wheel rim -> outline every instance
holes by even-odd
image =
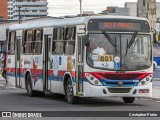
[[[28,86],[27,91],[28,89],[28,94],[32,93],[31,92],[31,88],[29,83],[28,81]]]
[[[28,75],[27,79],[28,85],[27,86],[27,90],[28,94],[31,94],[32,88],[31,90],[30,78]]]
[[[71,83],[69,79],[67,82],[67,92],[66,90],[67,94],[67,100],[70,101],[72,99],[73,95],[73,88]]]

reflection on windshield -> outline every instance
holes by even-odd
[[[146,69],[150,67],[151,65],[151,53],[150,36],[148,35],[137,35],[137,32],[135,36],[135,34],[106,34],[110,37],[106,37],[106,35],[102,34],[90,34],[90,37],[89,42],[87,48],[87,62],[91,67],[107,69],[116,70],[135,70]],[[108,39],[108,38],[112,40],[112,42],[109,40]],[[116,44],[114,45],[114,47],[112,43]],[[131,43],[133,44],[128,44]]]

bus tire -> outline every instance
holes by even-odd
[[[72,83],[70,77],[68,77],[65,85],[65,97],[68,103],[72,104],[76,104],[78,101],[78,97],[74,96],[73,88]]]
[[[124,104],[125,103],[133,103],[135,99],[135,97],[123,97]]]
[[[60,99],[58,98],[63,98],[64,100],[65,96],[64,95],[56,93],[54,93],[54,97]]]
[[[34,97],[36,95],[36,91],[33,91],[32,88],[31,78],[30,74],[27,74],[26,80],[27,78],[26,83],[27,81],[27,94],[32,97]]]
[[[33,91],[37,94],[35,95],[38,95],[38,97],[45,97],[45,92],[41,91]]]

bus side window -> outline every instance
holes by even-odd
[[[65,41],[65,49],[64,53],[67,55],[73,55],[74,54],[75,46],[75,35],[76,31],[75,33],[75,27],[69,27],[71,28],[66,28]]]
[[[31,30],[29,30],[25,32],[25,36],[26,36],[24,40],[24,48],[23,52],[27,54],[31,54],[31,50],[32,46],[30,45],[32,45],[33,35],[33,31]]]
[[[52,52],[53,52],[53,54],[56,54],[56,55],[62,55],[63,54],[63,46],[64,46],[64,41],[63,38],[64,36],[63,37],[64,29],[63,28],[59,28],[57,29],[57,38],[55,38],[55,40],[53,41],[53,43],[52,43],[53,45],[52,45]],[[56,34],[56,30],[54,31],[55,33],[54,34]],[[53,46],[55,46],[53,50]],[[56,35],[54,37],[56,37]],[[54,50],[54,51],[53,51]]]
[[[16,33],[14,32],[10,32],[9,35],[8,49],[9,52],[10,50],[9,54],[14,54],[15,52],[15,43]]]
[[[57,28],[54,28],[53,32],[53,36],[52,47],[52,54],[56,54],[55,49],[56,51],[56,46],[57,34],[57,30],[58,32]]]
[[[33,54],[41,54],[42,50],[42,34],[43,34],[42,30],[35,30],[34,33],[33,48],[32,50]]]

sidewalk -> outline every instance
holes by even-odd
[[[152,98],[155,99],[160,99],[160,88],[158,87],[153,87],[152,90]]]
[[[160,78],[153,78],[153,81],[160,81]]]
[[[3,89],[7,89],[16,88],[14,86],[8,83],[6,86],[6,81],[2,76],[0,73],[0,90]]]
[[[159,98],[160,100],[160,82],[160,78],[153,78],[153,82],[152,95],[153,100],[154,99],[158,99]],[[159,85],[155,85],[154,83],[156,83],[157,84],[158,82]],[[154,81],[155,81],[156,82],[154,82]]]

